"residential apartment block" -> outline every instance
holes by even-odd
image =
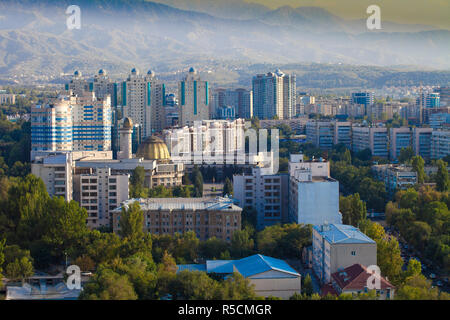
[[[301,224],[305,224],[320,225],[326,223],[342,223],[342,217],[339,211],[339,184],[337,180],[331,178],[329,174],[329,162],[321,161],[313,161],[303,162],[303,155],[295,155],[291,154],[289,165],[289,221]]]
[[[212,237],[227,241],[231,241],[234,232],[241,229],[241,215],[242,209],[234,204],[231,199],[218,197],[216,198],[159,198],[137,199],[130,199],[122,203],[120,207],[112,211],[113,217],[113,232],[120,232],[120,219],[122,208],[128,208],[133,202],[138,201],[144,216],[144,223],[143,227],[144,231],[157,235],[173,235],[190,231],[194,231],[200,240],[206,240]]]
[[[181,126],[190,126],[194,125],[194,121],[201,121],[210,119],[212,111],[210,109],[208,81],[201,80],[200,76],[195,69],[191,67],[188,73],[180,83],[178,86],[180,113],[180,118],[179,122]]]

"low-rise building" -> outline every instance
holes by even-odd
[[[355,264],[332,274],[331,280],[331,284],[327,284],[322,287],[321,292],[323,296],[329,293],[334,295],[347,294],[357,295],[362,293],[366,293],[370,290],[368,287],[368,282],[373,282],[370,278],[373,273],[369,271],[366,266],[359,264]],[[379,300],[389,300],[394,298],[395,287],[384,277],[380,276],[379,280],[380,284],[379,288],[375,288],[377,296]]]
[[[288,264],[282,260],[258,254],[237,260],[207,260],[205,264],[177,265],[178,273],[184,270],[193,271],[202,271],[208,273],[213,273],[225,277],[229,276],[235,272],[241,274],[244,278],[248,279],[254,290],[257,295],[265,297],[272,296],[284,299],[289,299],[295,293],[301,294],[301,275]]]
[[[398,190],[405,190],[409,188],[414,186],[418,181],[417,173],[411,167],[403,165],[386,164],[384,165],[376,165],[372,166],[372,169],[376,178],[381,181],[385,183],[386,190],[391,196]]]
[[[234,204],[232,200],[227,198],[218,197],[216,198],[162,198],[130,199],[125,201],[117,208],[112,211],[113,219],[113,232],[119,232],[120,228],[120,218],[123,208],[127,209],[133,202],[138,201],[143,212],[144,218],[144,223],[143,228],[145,232],[158,235],[173,235],[190,231],[194,231],[200,240],[206,240],[213,237],[227,241],[231,241],[234,232],[241,229],[241,215],[242,209]]]
[[[337,224],[326,224],[319,226],[313,226],[313,269],[316,275],[322,284],[331,283],[331,274],[357,263],[368,266],[377,265],[377,247],[376,242],[364,234],[357,228],[349,225]]]

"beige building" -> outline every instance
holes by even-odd
[[[322,284],[326,284],[331,282],[331,275],[336,272],[357,263],[367,266],[377,265],[377,249],[376,242],[369,238],[358,229],[350,225],[334,224],[325,224],[313,227],[313,269],[316,275]]]
[[[73,157],[72,153],[58,153],[48,153],[37,156],[32,160],[31,167],[31,173],[42,179],[50,196],[59,196],[64,197],[66,201],[70,201],[73,199],[72,184],[73,175],[72,165]]]
[[[73,179],[74,193],[74,200],[78,201],[81,207],[86,209],[88,214],[87,223],[88,227],[95,228],[103,226],[110,226],[110,211],[116,208],[122,202],[129,198],[129,174],[111,174],[111,168],[97,168],[95,169],[89,168],[83,172],[87,171],[90,173],[83,173],[74,175]]]
[[[165,86],[157,80],[153,71],[149,70],[146,75],[141,75],[137,69],[133,68],[127,80],[122,83],[122,103],[124,116],[131,118],[134,124],[138,124],[141,128],[140,134],[140,138],[143,139],[150,136],[155,132],[162,130],[165,126],[165,111],[163,106],[165,98]]]
[[[122,203],[120,207],[112,211],[113,217],[113,231],[117,233],[120,229],[120,216],[123,208],[128,208],[133,202],[138,201],[143,212],[144,218],[143,230],[147,232],[158,235],[173,235],[190,231],[194,231],[200,240],[206,240],[213,237],[227,241],[231,241],[234,232],[241,229],[241,215],[242,209],[234,204],[232,200],[227,198],[218,197],[216,198],[162,198],[130,199]]]

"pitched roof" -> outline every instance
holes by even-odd
[[[349,290],[364,290],[365,287],[367,287],[367,281],[371,274],[366,267],[360,264],[355,264],[351,266],[332,274],[332,278],[336,284],[340,287],[342,291]],[[393,288],[395,287],[384,278],[380,276],[381,289]]]
[[[244,277],[248,277],[268,271],[273,270],[289,274],[296,277],[301,275],[284,261],[282,260],[258,254],[237,260],[207,260],[205,265],[197,265],[198,266],[202,266],[198,268],[192,267],[196,265],[180,265],[178,267],[178,271],[187,270],[200,270],[205,271],[208,273],[230,274],[236,271],[243,275]]]
[[[313,228],[317,231],[329,242],[334,244],[349,243],[375,243],[375,241],[370,238],[363,233],[357,228],[353,226],[349,225],[339,224],[330,224],[328,225],[314,226]]]

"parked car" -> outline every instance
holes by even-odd
[[[437,276],[433,273],[431,273],[429,277],[432,279],[435,279],[436,277]]]
[[[437,286],[441,287],[443,285],[442,281],[438,280],[440,281],[437,281],[436,285],[437,283]]]

